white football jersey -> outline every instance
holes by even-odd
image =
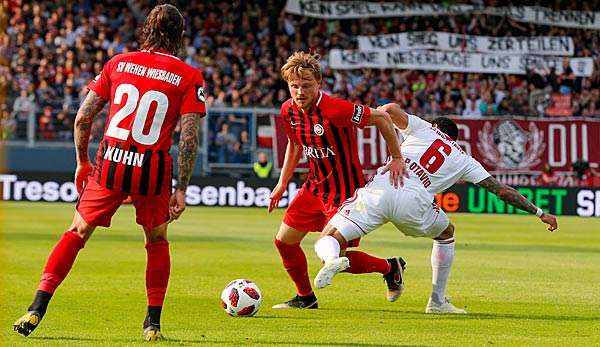
[[[409,179],[405,181],[405,188],[410,189],[425,188],[432,196],[445,190],[461,179],[473,183],[477,183],[491,176],[479,162],[464,152],[460,146],[448,136],[428,122],[414,115],[408,115],[408,125],[406,129],[400,131],[404,139],[401,146],[401,151],[406,163],[406,168],[409,173]]]

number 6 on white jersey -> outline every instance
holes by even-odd
[[[133,85],[129,84],[121,84],[116,89],[113,103],[117,105],[121,104],[123,95],[127,94],[127,101],[124,106],[112,116],[105,135],[126,141],[131,130],[117,126],[122,120],[131,114],[137,109],[131,131],[132,138],[137,142],[143,145],[152,145],[158,141],[161,129],[168,107],[168,97],[164,94],[158,91],[152,90],[147,91],[141,98],[138,106],[139,93],[138,89]],[[144,134],[143,131],[152,102],[156,102],[157,104],[153,120],[148,134]]]

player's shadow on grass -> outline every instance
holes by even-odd
[[[260,315],[252,317],[252,319],[292,319],[297,320],[295,319],[304,320],[312,320],[316,319],[313,317],[309,317],[291,316],[285,316],[267,315]]]
[[[26,338],[29,340],[37,340],[44,341],[52,340],[55,341],[77,341],[86,342],[99,341],[99,339],[92,338],[78,337],[53,336],[30,336]]]
[[[549,253],[553,254],[566,253],[588,253],[597,254],[600,252],[600,248],[594,247],[585,247],[561,245],[542,245],[540,244],[533,247],[529,245],[489,243],[479,243],[475,244],[469,244],[461,248],[461,251],[492,252],[514,252],[521,253],[525,252],[534,253]]]
[[[517,314],[497,313],[482,313],[470,312],[465,315],[450,315],[452,314],[438,315],[426,314],[421,311],[402,309],[395,310],[393,309],[368,309],[354,308],[350,311],[365,312],[403,314],[410,315],[409,319],[447,319],[462,320],[485,319],[508,319],[523,320],[574,321],[598,321],[598,317],[565,315],[529,315],[525,314],[521,315]],[[337,311],[342,309],[329,309],[325,308],[319,310],[328,310]],[[348,308],[343,310],[348,313]]]
[[[529,320],[544,320],[567,321],[598,321],[598,317],[590,317],[567,315],[525,315],[514,314],[496,313],[471,313],[461,317],[461,318],[474,319],[506,319]]]
[[[216,243],[223,243],[244,244],[248,238],[239,237],[238,235],[226,236],[218,236],[210,234],[205,234],[203,235],[177,235],[171,237],[171,241],[185,243],[204,242],[208,244],[215,242]],[[53,233],[30,233],[24,232],[22,233],[11,233],[4,236],[5,240],[10,241],[27,241],[31,242],[36,241],[51,241],[55,242],[59,236]],[[141,233],[132,232],[130,233],[99,233],[99,235],[95,235],[94,240],[104,241],[125,242],[143,242],[143,237]]]
[[[233,344],[248,343],[254,345],[293,345],[304,346],[308,345],[317,346],[350,346],[367,347],[371,346],[392,347],[420,347],[428,345],[398,344],[364,343],[350,342],[331,342],[281,341],[257,340],[250,338],[246,338],[245,341],[233,341],[202,339],[171,339],[167,337],[163,342],[170,343],[182,343],[205,344]],[[100,341],[100,338],[71,337],[59,336],[58,337],[50,336],[46,337],[35,336],[27,338],[30,340],[39,340],[41,344],[44,341],[57,341],[90,342]],[[108,339],[112,342],[117,343],[123,342],[130,343],[141,342],[141,341],[129,339]],[[280,317],[272,317],[276,319]]]

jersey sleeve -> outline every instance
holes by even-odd
[[[195,71],[193,75],[192,80],[187,86],[184,92],[179,111],[181,115],[188,113],[199,113],[205,116],[206,112],[206,107],[205,105],[206,97],[204,89],[204,82],[199,72]]]
[[[356,104],[342,99],[331,97],[331,106],[332,110],[331,115],[331,120],[337,127],[345,127],[354,126],[362,129],[368,124],[371,112],[369,106]]]
[[[104,100],[110,100],[110,92],[111,88],[110,77],[112,70],[112,60],[109,60],[104,66],[101,72],[91,81],[89,83],[87,87],[90,91],[93,91]]]
[[[289,105],[286,104],[288,103],[283,103],[280,109],[280,120],[282,124],[288,138],[291,142],[298,143],[295,132],[292,128],[290,124],[290,119],[288,115],[288,109]]]
[[[466,165],[463,172],[461,179],[471,183],[478,183],[487,178],[491,176],[490,174],[478,161],[471,157],[469,157]]]
[[[415,115],[408,114],[408,124],[407,128],[403,129],[399,129],[401,133],[404,137],[414,134],[420,131],[420,130],[427,129],[431,127],[431,123],[428,122]]]

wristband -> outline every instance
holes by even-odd
[[[537,208],[537,210],[535,214],[537,217],[541,217],[544,213],[542,209],[541,208]]]

